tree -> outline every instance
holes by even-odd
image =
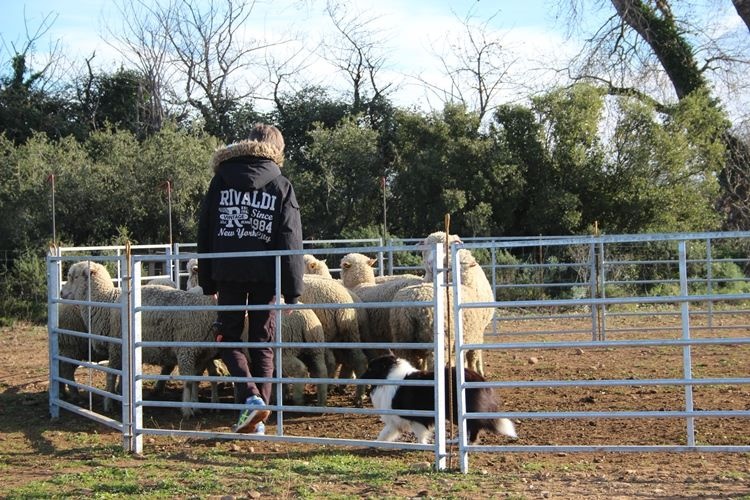
[[[449,53],[436,55],[451,86],[446,88],[439,84],[426,81],[421,77],[416,77],[424,84],[429,92],[445,103],[459,103],[468,109],[478,113],[481,122],[487,114],[492,112],[498,105],[498,98],[504,84],[508,83],[508,75],[515,61],[506,57],[501,38],[490,31],[489,25],[499,12],[479,24],[474,24],[474,18],[471,11],[461,20],[462,32],[450,46]]]
[[[669,96],[665,99],[653,90],[659,89],[658,78],[660,74],[666,75],[678,101],[697,93],[705,92],[712,97],[713,106],[719,109],[721,104],[712,92],[707,75],[722,69],[728,73],[744,60],[739,53],[720,47],[715,39],[707,38],[691,23],[675,14],[673,6],[678,4],[663,0],[610,0],[616,12],[591,40],[591,50],[581,59],[582,63],[576,74],[580,78],[606,82],[609,92],[615,95],[631,95],[649,101],[661,112],[669,111]],[[725,227],[732,229],[750,228],[750,151],[746,142],[739,139],[727,123],[726,129],[721,132],[727,153],[725,165],[720,175],[722,190],[716,201],[718,207],[726,216]],[[735,2],[738,13],[742,14],[745,2]],[[701,51],[702,63],[698,59],[698,46],[705,48]]]
[[[179,73],[183,90],[178,94],[185,103],[198,112],[204,123],[204,129],[209,133],[226,141],[233,135],[231,115],[239,111],[247,98],[260,94],[258,90],[259,82],[253,82],[253,67],[260,67],[259,56],[265,49],[284,42],[266,42],[243,37],[243,25],[251,15],[255,2],[226,0],[210,0],[206,3],[193,0],[173,0],[167,3],[157,5],[152,12],[168,42],[169,54],[174,60]]]
[[[515,165],[509,164],[506,148],[495,137],[478,132],[479,120],[477,113],[469,112],[461,105],[447,104],[442,113],[425,114],[400,110],[395,113],[395,162],[390,187],[392,198],[389,202],[389,226],[395,234],[428,234],[440,228],[445,213],[451,213],[453,230],[463,235],[504,234],[510,225],[508,214],[512,213],[523,179]]]
[[[129,63],[133,65],[141,76],[142,93],[148,97],[140,117],[144,129],[148,134],[160,130],[167,116],[166,104],[169,92],[174,92],[171,87],[175,69],[169,64],[168,57],[169,45],[167,35],[163,30],[157,14],[150,5],[143,0],[127,1],[115,2],[122,24],[118,29],[108,26],[108,32],[117,43],[111,43]]]
[[[724,150],[720,132],[727,126],[723,115],[705,94],[696,93],[675,104],[664,119],[657,114],[652,105],[634,97],[607,98],[605,88],[579,84],[569,88],[557,89],[533,99],[531,107],[517,106],[502,106],[495,115],[497,141],[507,144],[511,163],[517,163],[519,175],[524,177],[524,189],[513,212],[511,234],[586,234],[597,221],[602,230],[609,233],[625,233],[717,230],[719,217],[713,205],[718,189],[717,174],[722,166]],[[607,142],[603,141],[599,131],[605,100],[618,109]]]
[[[48,15],[36,30],[30,34],[19,50],[13,45],[12,53],[9,60],[9,73],[0,74],[0,131],[16,143],[21,143],[27,140],[37,131],[44,132],[53,137],[61,137],[71,134],[80,136],[81,128],[73,117],[75,112],[70,101],[59,86],[54,85],[53,68],[60,59],[59,44],[55,44],[46,62],[38,69],[33,63],[35,45],[54,23],[54,18]]]
[[[148,116],[152,108],[151,97],[148,93],[149,84],[138,71],[121,68],[111,74],[103,73],[94,75],[89,64],[89,75],[77,85],[77,92],[80,103],[81,113],[92,130],[100,130],[110,125],[131,132],[141,139],[155,131],[154,124]]]
[[[380,40],[381,33],[372,27],[377,18],[372,17],[368,18],[352,14],[347,8],[346,4],[332,0],[327,0],[326,11],[338,37],[324,44],[325,56],[334,66],[345,74],[351,85],[351,104],[353,113],[369,113],[375,103],[383,100],[391,89],[391,83],[383,84],[378,77],[386,62],[384,41]]]
[[[321,237],[335,235],[369,226],[378,227],[381,213],[380,188],[381,160],[378,149],[377,132],[366,126],[355,116],[345,118],[334,128],[325,128],[320,124],[316,124],[310,134],[311,142],[305,153],[310,167],[295,176],[295,185],[301,200],[306,200],[301,205],[303,224],[307,235]]]

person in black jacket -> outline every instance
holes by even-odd
[[[275,256],[263,255],[270,250],[302,250],[302,233],[299,207],[292,184],[281,172],[284,150],[284,140],[280,131],[272,125],[256,124],[247,139],[216,151],[212,159],[214,174],[200,209],[197,249],[199,253],[258,252],[258,256],[222,258],[199,258],[199,283],[205,295],[217,295],[219,305],[256,305],[274,303],[276,285]],[[248,403],[234,428],[235,432],[263,434],[270,411],[265,408],[271,397],[272,384],[250,382],[237,384],[239,400]],[[220,355],[233,377],[272,377],[274,369],[273,348],[249,348],[250,364],[240,348],[220,348]],[[281,258],[281,291],[285,304],[295,304],[302,293],[304,266],[301,253]],[[214,332],[218,341],[240,342],[246,311],[218,311]],[[276,320],[270,309],[249,311],[248,342],[273,342]]]

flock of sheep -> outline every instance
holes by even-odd
[[[304,292],[300,302],[308,304],[340,304],[344,307],[297,309],[282,318],[282,342],[305,343],[309,348],[282,348],[282,376],[297,378],[347,378],[360,376],[366,371],[369,360],[384,353],[387,347],[331,349],[317,347],[316,343],[428,343],[433,341],[434,309],[425,305],[410,307],[345,307],[353,303],[421,302],[433,300],[432,272],[434,243],[445,243],[447,233],[435,232],[419,243],[428,246],[423,252],[424,276],[411,275],[375,276],[374,259],[352,252],[341,259],[341,279],[333,279],[325,262],[310,255],[305,256]],[[143,306],[197,306],[190,310],[149,310],[142,313],[142,340],[155,342],[213,342],[212,326],[217,311],[198,309],[216,303],[214,297],[204,296],[197,284],[197,261],[188,262],[188,290],[182,290],[168,284],[149,283],[141,288]],[[61,292],[62,298],[105,303],[119,303],[121,292],[103,265],[84,260],[71,266]],[[168,375],[177,367],[181,376],[216,374],[218,352],[216,347],[144,347],[142,357],[144,363],[160,366],[162,375]],[[60,304],[59,329],[86,332],[116,339],[122,338],[120,311],[117,307]],[[59,338],[59,356],[75,360],[108,361],[111,368],[121,369],[121,344],[108,342],[60,333]],[[456,269],[461,273],[461,302],[495,302],[492,287],[469,250],[459,249],[457,266],[447,264],[449,275]],[[493,315],[493,308],[464,308],[462,312],[464,343],[480,344]],[[430,349],[397,349],[393,352],[421,369],[432,369],[433,355]],[[186,382],[183,387],[182,414],[189,417],[195,412],[190,403],[198,401],[197,382]],[[467,367],[483,374],[481,350],[466,352]],[[64,380],[74,380],[75,364],[59,362],[59,375]],[[304,385],[298,384],[291,388],[290,401],[298,406],[304,402]],[[317,385],[317,405],[325,406],[329,387],[322,383]],[[116,393],[116,376],[107,372],[107,392]],[[61,382],[61,394],[72,399],[78,396],[76,386],[69,386],[69,395]],[[357,384],[357,401],[361,402],[365,387]],[[217,385],[212,383],[212,402],[218,402]],[[165,382],[160,379],[155,388],[156,394],[163,390]],[[446,333],[453,337],[452,324],[446,321]],[[105,399],[105,411],[111,410],[111,400]],[[456,235],[450,235],[449,242],[460,241]]]

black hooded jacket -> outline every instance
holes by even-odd
[[[246,252],[302,249],[302,233],[299,207],[292,184],[281,173],[280,165],[284,156],[268,144],[255,141],[243,141],[215,152],[212,163],[215,173],[200,208],[198,235],[198,253]],[[215,294],[218,282],[253,283],[275,283],[275,256],[260,256],[254,257],[199,259],[199,284],[206,295]],[[281,291],[287,304],[296,303],[303,290],[303,255],[281,256]]]

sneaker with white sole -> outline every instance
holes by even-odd
[[[261,435],[259,436],[265,435],[265,425],[263,422],[259,422],[256,426],[255,433],[254,431],[253,435]]]
[[[241,433],[254,433],[257,431],[258,425],[263,423],[263,421],[267,419],[270,414],[269,410],[265,409],[265,402],[259,396],[255,395],[250,397],[246,400],[247,408],[242,411],[236,424],[234,427],[234,432]]]

